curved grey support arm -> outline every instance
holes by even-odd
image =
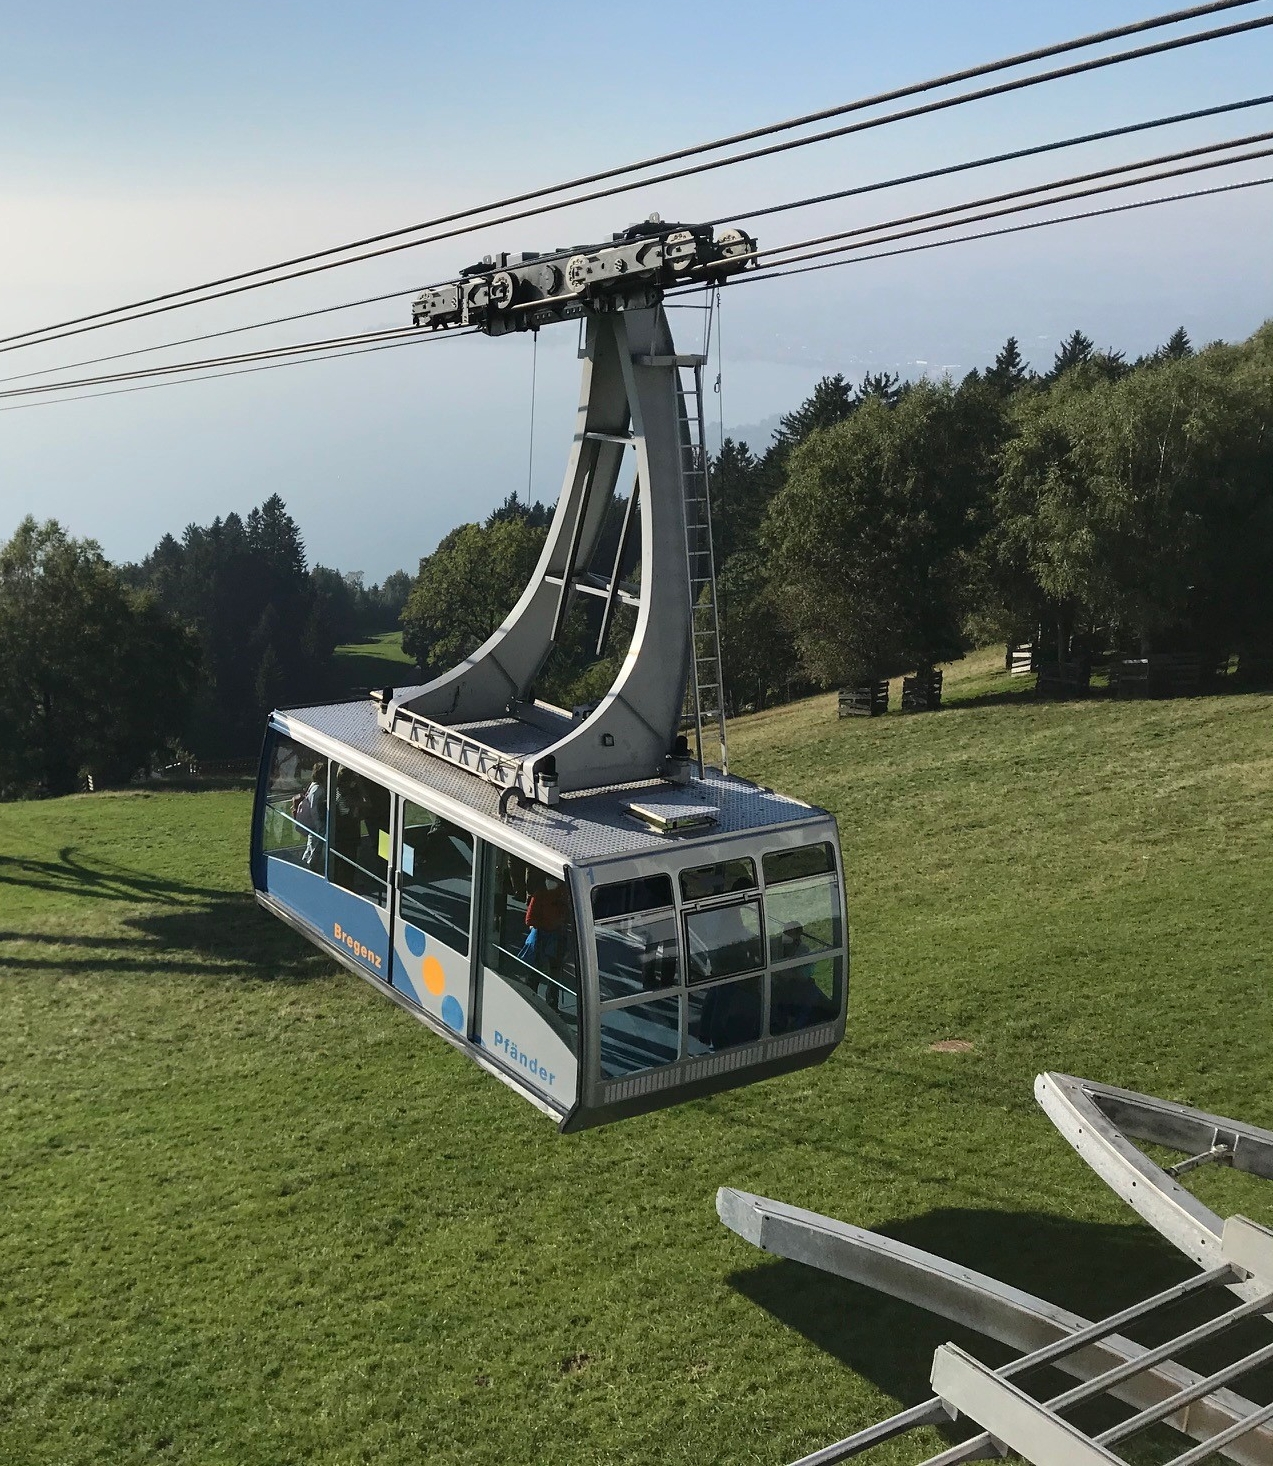
[[[556,786],[565,792],[661,775],[678,733],[689,666],[691,611],[683,484],[683,407],[671,334],[661,307],[590,315],[576,428],[562,493],[537,568],[519,601],[496,632],[464,662],[423,686],[400,689],[380,707],[381,726],[447,757],[445,732],[467,724],[472,757],[454,759],[495,782],[538,793],[534,771],[556,765]],[[561,632],[569,605],[595,550],[627,445],[635,449],[640,500],[641,574],[636,599],[636,630],[615,684],[587,718],[576,721],[560,710],[524,703]],[[533,752],[506,750],[506,758],[489,758],[480,725],[513,715],[538,732]]]

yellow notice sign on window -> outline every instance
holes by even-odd
[[[378,845],[377,847],[379,858],[388,862],[390,855],[390,841],[389,832],[385,830],[378,830]]]

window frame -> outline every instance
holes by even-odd
[[[487,842],[471,828],[457,823],[412,796],[398,795],[396,808],[397,818],[396,839],[390,844],[395,856],[392,882],[396,895],[394,919],[425,933],[426,937],[432,937],[463,958],[470,959],[477,944],[476,915],[480,897],[480,865]],[[442,825],[462,833],[470,842],[470,863],[465,941],[464,949],[458,948],[414,919],[403,909],[405,872],[402,859],[406,843],[409,807],[420,810]]]
[[[805,1029],[772,1032],[774,976],[814,963],[830,960],[836,973],[835,1018],[843,1014],[848,971],[849,939],[847,903],[837,834],[818,832],[796,844],[777,843],[767,848],[752,836],[737,854],[728,845],[716,847],[714,860],[703,847],[685,853],[684,864],[660,867],[671,876],[672,906],[599,919],[593,915],[594,894],[607,886],[651,879],[651,875],[616,862],[613,877],[605,866],[595,868],[594,884],[587,908],[593,967],[596,973],[596,1016],[591,1022],[596,1057],[589,1064],[590,1082],[606,1086],[710,1057],[714,1053],[728,1054],[792,1037]],[[597,935],[633,919],[674,916],[676,922],[678,981],[673,985],[607,998],[602,996]],[[602,1074],[601,1040],[604,1014],[674,997],[680,1000],[680,1038],[676,1060],[614,1079]],[[766,893],[804,885],[831,887],[836,894],[840,944],[774,961],[771,957]],[[759,920],[760,965],[724,976],[695,980],[691,977],[687,919],[701,912],[721,910],[752,904]],[[731,1048],[690,1053],[692,1000],[722,986],[760,981],[762,1009],[759,1038]],[[752,887],[686,900],[681,882],[683,872],[715,864],[725,865],[743,859],[751,861],[756,880]],[[766,856],[797,851],[807,846],[830,846],[831,870],[811,875],[766,882],[764,866]],[[585,935],[581,923],[577,938],[582,945]]]

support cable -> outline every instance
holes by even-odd
[[[739,211],[705,222],[711,226],[760,218],[783,212],[841,200],[907,184],[925,181],[1099,141],[1104,141],[1160,127],[1212,117],[1273,103],[1273,93],[1239,101],[1148,120],[1045,143],[823,194],[804,197],[793,201],[744,212]]]
[[[1273,174],[1259,178],[1048,218],[952,238],[931,240],[918,244],[790,268],[769,268],[736,277],[734,284],[754,283],[916,253],[953,245],[1017,234],[1061,224],[1116,215],[1159,205],[1221,195],[1273,184]],[[210,373],[205,376],[180,376],[170,380],[148,381],[138,386],[118,388],[66,397],[45,397],[0,408],[1,413],[55,405],[261,371],[389,349],[426,341],[450,339],[454,336],[477,334],[474,330],[435,334],[416,334],[400,340],[349,350],[293,357],[256,366]],[[678,295],[689,295],[715,287],[694,284],[672,293]]]
[[[772,247],[756,252],[753,258],[758,260],[802,249],[934,219],[1057,190],[1175,162],[1206,156],[1273,140],[1273,129],[1213,144],[1208,144],[1058,179],[1045,183],[986,196],[960,204],[947,206],[893,219],[883,224],[861,226]],[[1129,178],[1110,187],[1129,187],[1141,181],[1152,181],[1177,175],[1172,170],[1141,179]],[[1199,167],[1214,167],[1244,161],[1242,157],[1218,158]],[[1051,201],[1044,199],[1025,207],[1038,207]],[[1244,157],[1259,157],[1264,155],[1258,152]],[[1195,171],[1183,168],[1180,172]]]
[[[81,393],[70,397],[46,397],[33,401],[0,407],[0,412],[10,412],[146,391],[167,387],[242,375],[346,357],[358,356],[439,339],[450,339],[417,334],[402,340],[390,341],[377,345],[290,358],[261,365],[214,372],[203,375],[177,377],[169,380],[149,381],[137,386],[113,388],[103,391]],[[455,335],[477,335],[474,329],[453,333]]]
[[[419,293],[422,287],[417,286],[400,290],[218,330],[184,338],[51,367],[0,377],[0,383],[22,380],[175,348],[182,346],[311,318],[390,300],[404,299]]]
[[[937,239],[914,245],[791,268],[774,268],[750,273],[736,278],[735,283],[744,284],[798,275],[876,260],[896,257],[959,244],[1017,234],[1061,224],[1110,216],[1165,204],[1226,194],[1273,184],[1273,174],[1263,177],[1202,189],[1155,197],[1103,208],[1078,212],[951,238]],[[872,242],[868,242],[850,248],[871,248]]]
[[[903,97],[918,95],[966,80],[1124,36],[1254,3],[1250,0],[1215,0],[1209,4],[1082,37],[824,110],[619,167],[414,225],[127,304],[0,338],[0,349],[11,350],[214,300],[526,218],[798,148],[1072,76],[1214,40],[1235,36],[1273,25],[1273,16],[1256,18],[1091,59],[817,133],[524,210],[495,219],[478,220],[456,228],[334,260],[328,257],[458,220],[473,220],[492,211],[748,140],[771,135]]]
[[[308,354],[315,352],[414,337],[422,339],[442,339],[433,333],[420,333],[417,328],[409,326],[289,345],[147,368],[10,389],[0,393],[0,399],[44,395],[62,390],[173,375],[215,367]]]
[[[796,272],[785,269],[791,265],[919,237],[933,233],[1197,173],[1273,156],[1273,145],[1238,155],[1207,159],[1063,193],[1051,192],[1079,180],[1074,178],[960,204],[786,245],[765,253],[786,256],[736,278],[739,282],[764,277],[767,271]],[[60,382],[24,386],[0,392],[0,400],[48,394],[61,390],[196,371],[210,367],[274,358],[419,334],[417,327],[404,327],[386,331],[264,349],[254,352]],[[1095,179],[1149,165],[1131,164],[1081,177]],[[1273,140],[1273,131],[1217,146],[1227,148],[1255,140]],[[985,204],[1025,198],[1025,202],[1008,202],[1006,207],[984,209]],[[1217,149],[1193,149],[1174,156],[1191,157]],[[443,339],[452,332],[427,333],[430,339]],[[720,350],[720,326],[717,322],[717,343]],[[1029,197],[1047,190],[1047,197]]]
[[[867,194],[1007,162],[1170,125],[1202,119],[1273,103],[1273,93],[1183,113],[1179,113],[949,165],[936,169],[894,177],[822,195],[811,196],[747,212],[738,211],[707,222],[714,226],[730,220],[750,219]],[[193,336],[42,369],[0,377],[0,384],[23,380],[147,354],[368,305],[415,295],[424,287],[405,289]]]
[[[863,249],[1026,211],[1074,201],[1119,190],[1257,160],[1273,155],[1273,146],[1237,156],[1202,162],[1139,177],[1127,179],[973,214],[965,218],[946,219],[890,234],[880,234],[880,230],[893,228],[910,220],[896,220],[884,225],[866,226],[848,234],[875,236],[861,239],[851,238],[847,242],[773,261],[774,268],[853,250]],[[934,212],[934,214],[961,213],[978,204],[968,204]],[[764,273],[767,267],[761,266],[759,270],[736,278],[743,281]]]

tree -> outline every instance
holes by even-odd
[[[1094,350],[1094,342],[1080,330],[1076,329],[1062,344],[1055,356],[1053,366],[1048,376],[1048,381],[1056,381],[1067,372],[1091,360]]]
[[[994,391],[1003,396],[1009,396],[1029,379],[1029,367],[1022,357],[1017,338],[1010,336],[997,355],[993,366],[986,371],[983,379]]]
[[[1000,560],[1019,598],[1030,595],[1058,621],[1058,651],[1064,656],[1070,631],[1079,623],[1111,627],[1122,642],[1146,652],[1182,644],[1217,653],[1262,633],[1273,596],[1273,369],[1259,335],[1243,352],[1227,349],[1162,363],[1114,381],[1074,372],[1045,396],[1023,399],[1016,412],[1016,435],[1005,451],[996,504]]]
[[[797,409],[781,418],[771,450],[783,456],[815,431],[832,426],[850,416],[856,407],[853,387],[841,373],[833,376],[824,377],[817,383],[811,396]]]
[[[476,650],[502,623],[529,580],[545,540],[546,532],[529,524],[523,517],[492,517],[485,525],[463,524],[445,536],[433,553],[420,561],[420,569],[402,615],[404,649],[428,675],[442,672]]]
[[[28,516],[0,552],[0,791],[60,794],[74,790],[86,770],[101,779],[124,780],[148,763],[181,729],[194,682],[198,650],[191,636],[160,610],[155,598],[133,591],[92,541],[71,539],[54,520],[41,525]]]
[[[889,406],[895,406],[907,389],[906,384],[902,384],[897,374],[882,371],[877,373],[866,372],[853,398],[855,408],[868,401],[878,400]]]
[[[531,504],[520,499],[517,490],[512,490],[501,504],[488,516],[487,525],[509,520],[520,520],[534,528],[547,528],[551,521],[553,510],[538,500]]]
[[[354,592],[336,571],[320,570],[315,577],[307,570],[303,537],[279,495],[273,495],[243,519],[233,513],[206,526],[188,525],[180,541],[167,534],[132,578],[152,591],[165,610],[196,630],[202,649],[201,683],[187,734],[188,746],[200,755],[225,757],[247,754],[259,745],[263,718],[274,705],[322,696],[329,686],[331,651],[349,632],[347,611]]]
[[[924,382],[914,386],[890,409],[882,399],[867,400],[848,421],[812,435],[792,457],[788,481],[772,507],[765,532],[773,563],[771,585],[807,673],[823,684],[861,681],[958,655],[967,581],[966,562],[983,532],[985,509],[1001,416],[995,396],[979,384],[966,391]]]

